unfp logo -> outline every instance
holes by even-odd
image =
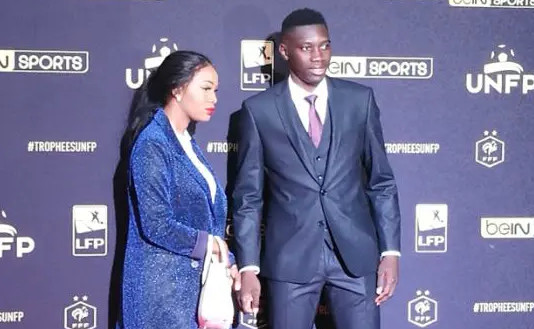
[[[511,94],[513,90],[518,90],[523,94],[527,94],[534,89],[534,74],[525,74],[523,68],[515,59],[516,55],[513,49],[501,43],[490,53],[489,62],[483,66],[483,73],[475,74],[468,73],[466,76],[466,87],[468,91],[473,94],[483,93],[488,95],[493,91],[502,94]]]
[[[72,251],[74,256],[107,256],[107,234],[108,228],[107,209],[107,205],[74,205],[72,212],[73,234],[73,247]]]
[[[89,53],[86,51],[71,51],[49,50],[16,50],[0,49],[0,72],[22,72],[45,73],[84,73],[88,72],[89,66]]]
[[[30,253],[34,250],[35,246],[35,241],[30,237],[18,236],[18,232],[15,227],[4,222],[7,218],[6,212],[2,209],[0,212],[0,259],[10,252],[15,254],[16,258],[21,258]]]
[[[164,37],[159,39],[159,42],[153,44],[150,55],[144,59],[144,67],[135,69],[135,75],[134,73],[134,69],[130,68],[127,68],[125,74],[125,80],[128,87],[132,89],[136,89],[142,86],[143,82],[149,77],[151,71],[155,69],[160,66],[164,59],[171,53],[178,50],[177,44],[169,42],[169,39]]]
[[[64,329],[93,329],[97,327],[97,308],[94,306],[87,303],[88,297],[84,295],[80,301],[80,297],[76,296],[72,299],[76,302],[64,308]]]
[[[447,237],[448,215],[448,206],[445,204],[417,204],[416,206],[415,251],[419,253],[442,253],[447,251]]]
[[[258,40],[241,40],[241,90],[250,91],[260,91],[269,88],[272,84],[274,73],[274,41]]]
[[[505,143],[501,140],[497,138],[497,131],[493,130],[492,132],[486,131],[484,133],[484,137],[476,142],[475,147],[475,158],[476,162],[488,168],[491,168],[505,161]]]
[[[408,306],[408,321],[413,324],[419,327],[424,328],[438,321],[438,302],[435,300],[429,297],[430,293],[428,290],[424,291],[418,290],[416,293],[417,297],[409,301]]]

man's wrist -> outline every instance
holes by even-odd
[[[395,256],[400,257],[401,255],[400,251],[394,250],[390,250],[382,252],[380,257],[381,259],[385,257],[386,256]]]
[[[257,275],[260,273],[260,269],[259,266],[255,265],[249,265],[242,267],[239,271],[239,273],[250,272],[252,272]]]

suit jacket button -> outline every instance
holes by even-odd
[[[327,191],[323,189],[321,189],[320,192],[321,195],[325,196],[327,193]]]
[[[196,269],[197,268],[199,267],[199,262],[195,260],[192,260],[191,263],[191,267]]]

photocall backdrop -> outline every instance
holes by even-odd
[[[534,181],[533,177],[534,91],[534,0],[339,0],[335,1],[179,0],[3,0],[0,15],[0,112],[0,327],[5,329],[106,328],[116,317],[121,259],[124,243],[124,164],[120,156],[120,143],[132,98],[150,69],[157,67],[168,53],[176,49],[191,49],[207,54],[217,66],[220,82],[216,114],[210,122],[197,125],[195,136],[223,183],[231,182],[232,165],[238,145],[232,138],[232,122],[243,100],[284,77],[288,69],[276,52],[277,31],[283,18],[293,9],[308,6],[321,11],[328,22],[334,55],[327,74],[373,86],[381,112],[386,148],[399,185],[402,219],[401,278],[394,297],[382,307],[383,329],[456,328],[521,329],[534,328]],[[317,327],[330,328],[328,307],[324,303],[318,307]],[[267,327],[263,321],[239,315],[239,328]],[[233,233],[229,218],[228,233]]]

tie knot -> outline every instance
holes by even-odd
[[[317,97],[317,95],[312,94],[306,97],[305,96],[305,100],[311,105],[314,105],[315,101]]]

